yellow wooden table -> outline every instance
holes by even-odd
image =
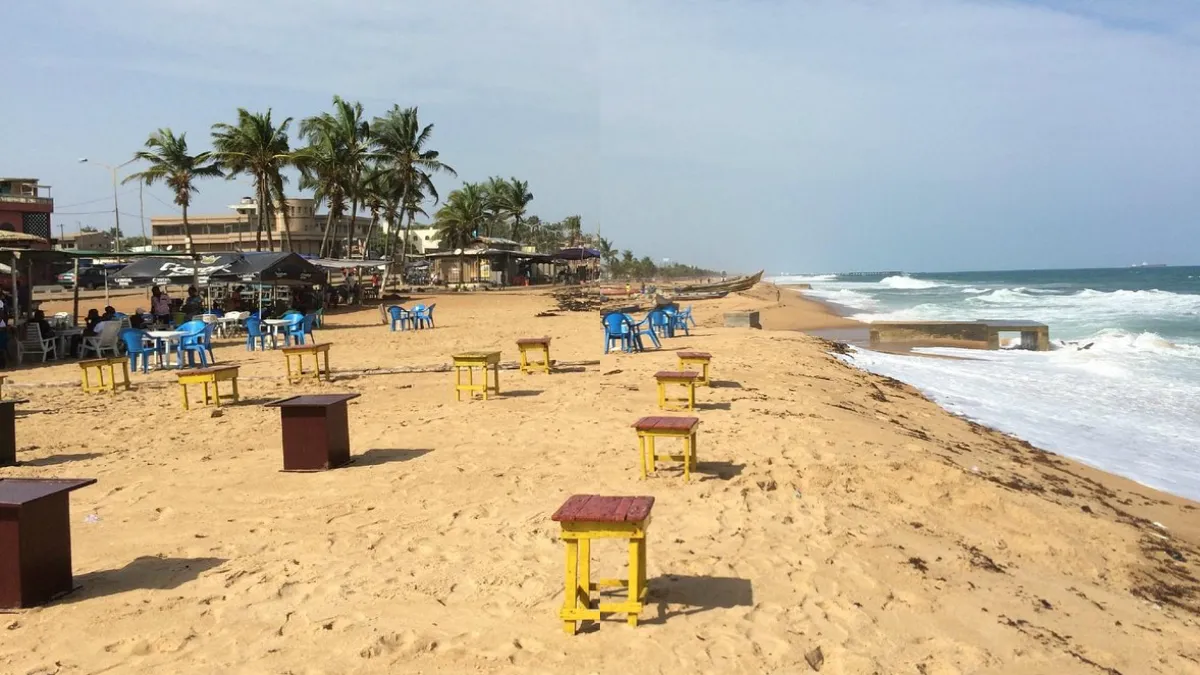
[[[660,371],[655,374],[657,386],[659,408],[664,410],[675,409],[675,404],[682,403],[685,410],[695,410],[695,386],[700,374],[692,371]],[[683,398],[668,398],[665,387],[670,384],[677,384],[685,388],[686,394]]]
[[[646,539],[654,497],[642,496],[627,497],[588,495],[573,495],[550,517],[562,527],[561,538],[566,546],[565,601],[560,612],[564,630],[569,635],[576,634],[579,622],[600,620],[603,613],[626,613],[629,626],[636,626],[647,594],[646,565]],[[628,579],[600,579],[591,583],[591,539],[627,539],[629,543],[628,562]],[[591,592],[610,588],[626,588],[628,592],[625,602],[603,602],[591,599]]]
[[[237,381],[239,366],[218,366],[214,367],[177,372],[177,376],[181,391],[181,397],[185,410],[190,409],[187,388],[188,384],[202,384],[204,388],[204,405],[214,405],[220,408],[221,402],[219,383],[225,381],[230,382],[232,389],[231,394],[233,402],[239,402],[239,397]]]
[[[641,477],[646,480],[648,472],[656,471],[656,460],[676,460],[682,462],[685,482],[690,480],[690,473],[695,469],[697,461],[696,447],[697,429],[700,420],[695,417],[678,417],[648,416],[640,419],[633,425],[637,432],[641,462]],[[683,440],[683,454],[656,454],[655,440],[660,437],[667,438],[677,438]]]
[[[82,372],[82,391],[89,393],[105,391],[115,394],[117,386],[123,386],[126,391],[131,388],[129,365],[128,359],[124,357],[103,357],[95,359],[84,360],[78,362]],[[89,372],[94,367],[98,373],[99,384],[94,384],[90,381]],[[118,365],[123,375],[123,381],[118,382],[116,376]],[[108,376],[106,380],[105,374],[107,370]]]
[[[520,351],[520,369],[522,373],[529,374],[537,370],[543,370],[547,375],[551,373],[550,343],[552,338],[546,337],[517,339],[517,344]],[[542,362],[530,362],[527,353],[542,351]]]
[[[285,358],[288,382],[295,384],[301,382],[305,376],[304,369],[304,356],[309,355],[313,356],[314,369],[310,376],[319,383],[323,373],[326,381],[330,381],[329,352],[331,343],[312,343],[314,344],[297,345],[281,348]],[[294,357],[297,364],[294,372],[291,364]],[[321,368],[321,355],[324,355],[324,369]]]
[[[691,370],[690,366],[699,366],[701,375],[697,383],[704,386],[710,386],[710,366],[712,355],[706,352],[692,351],[679,351],[677,354],[680,371],[684,371]]]
[[[472,351],[452,355],[456,378],[456,400],[461,401],[462,392],[468,392],[468,396],[473,398],[475,392],[481,392],[484,400],[488,399],[489,390],[499,396],[499,367],[501,352]],[[474,383],[473,374],[474,368],[481,368],[483,376],[482,382],[478,384]],[[462,374],[465,370],[467,377],[467,383],[463,382]],[[489,385],[489,370],[492,374],[492,384]]]

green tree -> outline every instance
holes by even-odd
[[[412,198],[413,191],[421,191],[425,196],[437,197],[431,181],[431,175],[444,172],[452,176],[457,175],[453,168],[441,161],[439,152],[428,147],[434,128],[432,124],[421,126],[417,107],[403,108],[395,106],[383,116],[375,118],[372,122],[374,151],[378,158],[397,174],[396,183],[401,189],[398,218],[399,222],[405,222],[407,212],[415,205],[420,203]],[[395,249],[393,243],[399,228],[390,228],[388,249],[389,253]],[[405,259],[405,245],[401,251],[401,268]],[[405,232],[406,239],[408,234],[406,225]],[[411,225],[411,217],[406,220]]]
[[[314,191],[314,199],[319,203],[325,203],[327,208],[327,216],[319,254],[325,256],[327,248],[333,248],[330,238],[335,223],[339,222],[345,213],[348,177],[345,173],[346,163],[341,154],[341,149],[329,139],[321,138],[296,152],[295,162],[301,173],[300,188]]]
[[[608,268],[610,275],[614,274],[614,265],[617,261],[618,255],[617,251],[610,241],[601,237],[599,239],[598,246],[602,260]]]
[[[582,231],[582,220],[580,215],[572,215],[564,219],[562,224],[568,238],[570,246],[576,246],[581,244],[583,238]]]
[[[350,209],[345,242],[345,251],[349,254],[356,223],[358,208],[363,190],[361,182],[369,163],[374,157],[370,125],[363,117],[363,106],[358,102],[349,102],[335,95],[333,99],[333,113],[327,112],[302,120],[300,124],[300,135],[312,144],[321,148],[328,158],[335,159],[336,168],[329,167],[339,175],[343,197],[350,199]],[[331,238],[328,223],[322,242],[322,254],[324,255],[326,244]],[[331,239],[336,240],[336,232]]]
[[[150,135],[145,144],[145,149],[134,153],[134,160],[148,163],[148,167],[125,178],[122,183],[141,182],[149,186],[162,181],[172,190],[175,202],[182,209],[182,225],[186,251],[192,254],[194,247],[188,217],[188,211],[193,195],[197,190],[194,183],[197,178],[216,178],[224,175],[210,152],[190,154],[186,139],[186,133],[176,136],[170,128],[161,128]]]
[[[529,190],[528,182],[520,180],[512,176],[508,181],[502,183],[498,208],[507,218],[511,218],[510,239],[521,243],[522,235],[522,220],[534,196]]]
[[[217,123],[212,128],[214,155],[220,167],[227,171],[227,177],[231,179],[239,175],[247,175],[254,181],[256,194],[258,223],[256,233],[256,249],[262,251],[262,236],[265,228],[269,250],[274,248],[271,233],[273,226],[275,203],[283,205],[285,178],[282,171],[293,163],[294,157],[289,144],[288,130],[293,118],[286,118],[277,125],[273,121],[271,108],[264,113],[252,113],[243,108],[238,108],[236,124]],[[284,209],[283,250],[292,250],[289,213]]]
[[[487,199],[485,188],[477,184],[466,183],[460,189],[453,191],[435,215],[435,225],[438,229],[438,234],[443,246],[448,250],[465,250],[488,220]],[[465,281],[464,267],[465,257],[461,252],[459,258],[459,281],[460,285]]]

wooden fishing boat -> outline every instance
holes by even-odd
[[[760,281],[765,270],[761,270],[755,274],[708,284],[698,284],[674,288],[674,294],[698,293],[735,292],[748,290]]]

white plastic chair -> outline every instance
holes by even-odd
[[[18,354],[18,362],[26,353],[41,354],[43,363],[47,360],[47,355],[52,354],[57,358],[57,350],[56,341],[53,337],[45,338],[41,335],[40,324],[33,322],[28,322],[25,326],[25,333],[20,345],[20,350]]]
[[[114,357],[119,356],[119,337],[123,322],[115,321],[108,321],[103,323],[99,335],[84,337],[81,349],[81,357],[86,357],[91,350],[97,358],[102,357],[106,351],[110,351]]]

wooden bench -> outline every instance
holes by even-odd
[[[281,351],[284,355],[288,381],[293,384],[299,384],[305,376],[304,371],[304,356],[309,355],[313,356],[314,368],[311,374],[314,380],[319,382],[323,373],[326,381],[330,381],[329,350],[332,343],[315,343],[311,344],[283,347]],[[292,365],[292,358],[296,358],[297,366],[293,372]],[[324,369],[321,368],[321,355],[324,355]]]
[[[82,391],[89,393],[107,391],[115,395],[117,386],[123,386],[125,390],[131,389],[129,362],[126,357],[104,357],[93,359],[84,360],[78,362],[82,372]],[[93,368],[97,369],[99,384],[92,384],[88,372]],[[124,378],[122,382],[117,382],[116,373],[119,365]],[[105,374],[106,370],[109,376],[106,380]]]
[[[462,392],[467,392],[470,398],[474,398],[475,392],[481,392],[483,400],[488,400],[489,390],[499,396],[499,367],[501,352],[472,351],[452,355],[456,379],[455,389],[456,393],[456,400],[461,401]],[[483,372],[482,382],[478,384],[474,383],[473,374],[474,368],[480,368]],[[465,370],[467,377],[467,382],[463,382],[462,374]],[[489,370],[492,377],[489,379]]]
[[[695,410],[695,386],[700,374],[693,371],[660,371],[654,374],[657,382],[658,404],[660,409],[666,410],[675,409],[674,404],[683,402],[683,409],[690,410]],[[684,387],[686,391],[686,396],[679,398],[668,398],[665,387],[670,384],[676,384]]]
[[[221,402],[218,383],[226,381],[231,383],[232,389],[231,393],[233,402],[239,402],[239,397],[237,380],[239,370],[239,366],[219,366],[178,372],[177,377],[184,409],[190,409],[187,387],[190,384],[202,384],[204,388],[204,405],[214,405],[220,408]]]
[[[547,337],[517,339],[517,344],[520,351],[520,369],[522,373],[529,374],[537,370],[542,370],[547,374],[551,374],[551,367],[550,346],[551,338]],[[529,351],[542,351],[542,359],[540,363],[529,361],[528,355]]]
[[[617,496],[575,495],[567,499],[550,518],[562,526],[561,538],[566,546],[565,597],[560,615],[565,633],[574,635],[582,621],[600,621],[602,613],[626,613],[629,626],[636,626],[647,594],[646,569],[646,533],[650,523],[654,497],[644,496],[622,497]],[[629,579],[598,579],[595,583],[591,582],[590,540],[604,538],[628,539],[629,543]],[[609,588],[627,588],[626,602],[601,602],[598,597],[593,603],[591,592]]]
[[[649,472],[656,471],[656,460],[671,460],[682,461],[685,481],[690,481],[690,475],[697,462],[696,447],[697,429],[700,419],[693,417],[677,417],[650,416],[639,419],[633,426],[637,430],[642,479],[646,479]],[[678,438],[683,441],[683,453],[675,455],[670,454],[656,455],[655,442],[657,437]]]
[[[710,365],[712,357],[710,353],[695,351],[681,351],[677,353],[680,371],[685,371],[690,370],[689,366],[695,365],[700,366],[700,376],[698,383],[704,386],[710,386]]]

